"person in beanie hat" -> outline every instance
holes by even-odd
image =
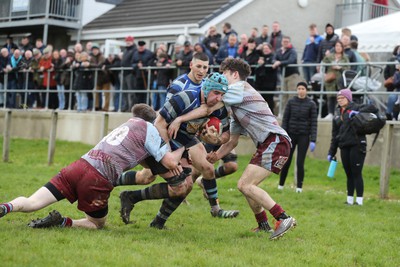
[[[337,94],[337,97],[342,96],[343,96],[350,102],[352,102],[352,93],[350,89],[347,88],[345,89],[340,90]]]
[[[288,134],[292,141],[292,145],[287,163],[284,166],[280,174],[280,181],[277,189],[283,190],[285,182],[291,163],[294,152],[297,146],[297,182],[296,193],[302,193],[304,174],[304,163],[308,148],[310,148],[310,152],[314,151],[316,146],[317,130],[317,108],[315,102],[311,99],[307,97],[307,82],[302,81],[297,84],[297,95],[290,99],[287,104],[283,116],[282,127]]]
[[[336,154],[338,148],[340,148],[340,154],[342,162],[347,178],[347,198],[345,204],[348,205],[363,205],[364,182],[362,175],[362,170],[366,155],[366,150],[367,144],[365,135],[357,134],[352,127],[351,120],[353,116],[360,112],[370,112],[374,113],[379,110],[374,105],[368,104],[359,104],[352,102],[352,93],[350,89],[346,88],[341,90],[337,93],[337,101],[339,106],[335,116],[333,117],[332,126],[332,132],[331,143],[327,158],[330,162]],[[356,190],[356,200],[354,203],[354,193]]]
[[[326,55],[334,46],[337,40],[338,41],[339,40],[339,36],[336,34],[335,34],[333,25],[332,25],[329,23],[328,23],[325,28],[325,39],[320,42],[317,59],[317,62],[321,62],[321,61]]]

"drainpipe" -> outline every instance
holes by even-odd
[[[46,44],[47,44],[48,32],[48,23],[50,8],[50,0],[46,0],[46,7],[45,20],[43,34],[43,43]]]
[[[83,25],[82,23],[83,11],[83,0],[81,1],[79,1],[80,6],[79,11],[79,29],[77,35],[77,41],[75,42],[79,43],[81,42],[81,38]]]

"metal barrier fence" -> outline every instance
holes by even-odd
[[[118,98],[118,112],[121,112],[123,98],[123,94],[146,94],[146,104],[151,104],[151,94],[155,93],[158,94],[165,93],[165,91],[152,88],[153,71],[161,69],[166,69],[166,67],[144,67],[139,70],[143,71],[147,71],[146,83],[146,88],[142,88],[132,89],[122,88],[124,76],[127,72],[132,73],[132,68],[122,68],[110,68],[109,71],[119,71],[118,79],[121,87],[108,90],[97,90],[96,86],[98,79],[98,73],[103,69],[96,69],[86,70],[93,73],[93,82],[94,88],[89,90],[79,90],[73,88],[74,78],[74,72],[72,69],[62,70],[70,73],[69,88],[65,88],[64,94],[68,97],[68,106],[66,109],[71,110],[75,108],[71,105],[74,94],[78,91],[84,93],[93,93],[93,103],[96,103],[96,99],[100,93],[109,93]],[[28,74],[33,74],[31,70],[17,72],[25,76],[22,85],[22,89],[9,89],[8,77],[9,73],[4,73],[4,79],[3,84],[0,88],[0,99],[1,108],[6,108],[7,99],[10,94],[19,94],[22,100],[18,108],[28,108],[27,102],[29,94],[36,93],[45,94],[44,110],[49,108],[49,98],[50,94],[57,94],[57,90],[50,87],[51,71],[48,71],[47,80],[47,87],[43,89],[28,88],[32,83]],[[400,92],[387,92],[383,86],[383,70],[374,80],[381,82],[381,89],[372,91],[369,87],[369,79],[365,79],[365,87],[360,90],[354,91],[353,94],[363,96],[364,102],[372,97],[381,110],[386,109],[385,101],[376,96],[385,96],[395,94],[400,96]],[[371,69],[379,67],[382,71],[385,65],[396,65],[396,62],[366,62],[364,63],[328,64],[292,64],[282,67],[281,77],[285,77],[286,68],[291,67],[320,67],[320,73],[325,73],[326,68],[333,65],[346,66],[362,65],[365,66],[366,73],[365,77],[372,77]],[[325,82],[323,77],[320,82],[320,87],[318,91],[308,90],[308,95],[318,98],[318,103],[319,117],[321,117],[322,108],[324,101],[324,96],[336,95],[336,91],[325,91]],[[281,104],[283,95],[297,95],[296,88],[291,88],[287,91],[283,82],[273,91],[258,91],[262,94],[271,94],[278,97],[277,102]],[[175,69],[178,76],[188,70],[171,66],[170,69]],[[217,71],[220,67],[217,65],[210,66],[210,71]],[[283,114],[283,106],[279,104],[279,115]],[[92,110],[95,111],[95,105],[93,104]],[[272,67],[272,65],[264,65],[267,67]],[[249,78],[254,80],[254,75]],[[251,67],[259,67],[255,65]],[[4,99],[2,104],[1,99]]]

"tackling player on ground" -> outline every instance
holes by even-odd
[[[105,137],[92,149],[78,160],[63,169],[46,184],[29,197],[19,197],[7,203],[0,204],[0,218],[11,212],[32,212],[43,208],[62,199],[66,199],[72,203],[78,200],[78,209],[85,213],[86,219],[73,220],[68,217],[62,217],[58,211],[53,211],[43,219],[34,220],[28,225],[33,228],[44,228],[56,226],[65,227],[104,228],[108,211],[108,201],[110,194],[122,172],[132,168],[139,164],[151,169],[155,174],[159,174],[166,179],[167,183],[157,184],[147,189],[146,193],[155,197],[178,197],[186,193],[187,187],[185,180],[188,174],[188,170],[182,171],[182,167],[178,165],[184,149],[178,149],[171,153],[169,145],[162,140],[156,128],[150,122],[154,121],[156,114],[152,108],[145,104],[136,104],[133,109],[134,117],[115,129]]]

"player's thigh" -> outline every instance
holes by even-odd
[[[189,151],[193,166],[198,170],[203,173],[204,171],[209,169],[213,171],[213,165],[206,160],[207,153],[203,145],[199,143],[200,144],[194,145],[196,146],[191,147]]]
[[[238,182],[238,186],[239,188],[244,186],[251,185],[257,185],[260,183],[267,177],[271,174],[271,172],[262,167],[256,165],[250,164],[248,164]]]

